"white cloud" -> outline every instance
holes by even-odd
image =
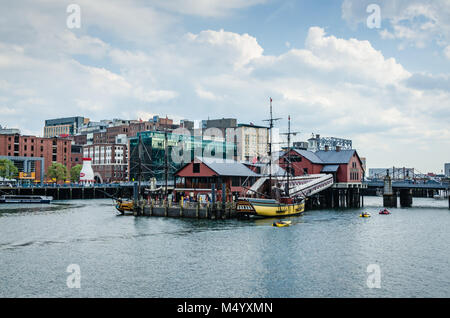
[[[428,43],[435,43],[438,45],[446,45],[450,44],[450,21],[448,17],[450,16],[450,2],[446,0],[380,0],[375,2],[380,6],[383,30],[379,33],[383,39],[396,39],[401,42],[400,47],[412,46],[420,48],[424,48]],[[368,0],[344,0],[342,6],[342,18],[354,27],[361,23],[366,23],[367,16],[366,7],[374,1]],[[391,27],[390,31],[386,30],[386,26]]]
[[[444,50],[444,54],[447,59],[450,59],[450,45],[449,45],[447,46],[446,46]]]
[[[214,101],[221,100],[222,98],[218,96],[217,96],[212,92],[202,89],[204,88],[198,87],[195,91],[196,93],[200,98],[209,100]]]
[[[224,62],[223,58],[227,63],[232,64],[234,68],[238,69],[244,67],[251,61],[262,56],[264,49],[257,43],[257,39],[247,34],[242,35],[231,32],[227,32],[223,30],[216,31],[212,30],[202,31],[198,34],[187,33],[187,37],[188,41],[193,44],[192,49],[202,48],[201,55],[202,59],[213,60],[219,57],[221,58],[220,65]]]

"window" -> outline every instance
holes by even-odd
[[[193,163],[193,173],[200,173],[200,163]]]
[[[308,174],[308,168],[304,168],[303,170],[303,174],[306,175]]]

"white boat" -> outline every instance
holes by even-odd
[[[2,195],[4,196],[0,196],[0,203],[13,204],[11,203],[27,204],[40,203],[47,204],[52,202],[53,198],[54,197],[48,196],[26,195]]]
[[[439,200],[443,200],[448,199],[446,198],[448,197],[443,194],[437,194],[433,196],[434,199]]]

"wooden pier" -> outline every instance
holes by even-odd
[[[112,196],[119,197],[130,197],[133,192],[133,185],[127,186],[96,186],[82,187],[78,186],[72,187],[63,186],[61,187],[56,186],[36,187],[0,187],[0,195],[29,195],[52,196],[54,200],[90,199],[109,198]]]
[[[221,201],[214,204],[210,203],[192,202],[180,202],[176,204],[172,203],[172,202],[152,200],[141,200],[137,205],[133,213],[134,216],[145,216],[168,217],[183,218],[206,219],[215,219],[219,220],[235,218],[236,217],[235,202],[226,202],[224,205]]]
[[[364,206],[363,189],[358,187],[340,187],[338,186],[329,188],[317,194],[310,197],[306,200],[305,210],[329,209],[340,208],[359,208]]]

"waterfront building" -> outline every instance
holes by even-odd
[[[226,194],[226,200],[230,202],[234,196],[235,200],[247,190],[243,187],[244,182],[247,187],[251,187],[260,175],[250,169],[244,164],[237,161],[228,159],[216,160],[209,158],[195,158],[194,160],[186,164],[174,173],[175,179],[175,192],[181,192],[186,194],[190,194],[196,197],[199,194],[210,194],[213,184],[219,195],[221,195],[222,185],[225,184]]]
[[[80,129],[80,133],[72,138],[76,144],[83,145],[83,156],[93,158],[92,167],[96,177],[96,181],[105,183],[112,182],[127,181],[129,172],[128,169],[128,141],[130,137],[134,137],[139,133],[145,131],[152,131],[165,130],[170,131],[180,126],[174,124],[172,119],[155,116],[150,121],[137,120],[126,120],[122,119],[102,120],[99,122],[89,122]]]
[[[342,150],[338,146],[336,150],[322,150],[314,152],[308,150],[294,149],[281,155],[279,163],[282,168],[287,169],[289,157],[291,162],[291,175],[298,176],[324,173],[333,175],[334,181],[336,183],[352,185],[360,185],[364,174],[363,164],[356,150]]]
[[[83,152],[83,146],[81,145],[73,144],[72,142],[71,149],[70,165],[69,169],[79,164],[82,164]]]
[[[444,166],[444,173],[445,177],[450,178],[450,163],[445,163]]]
[[[62,163],[70,170],[71,164],[71,140],[64,138],[46,138],[14,134],[8,135],[4,134],[0,136],[0,156],[7,158],[13,161],[18,168],[20,172],[34,172],[34,178],[32,181],[37,182],[44,181],[43,176],[47,171],[49,166],[54,162]],[[36,162],[41,163],[36,165]]]
[[[126,181],[128,180],[128,158],[127,145],[111,143],[102,143],[104,144],[83,145],[83,157],[92,159],[91,165],[94,172],[94,178],[97,183],[106,183]]]
[[[236,158],[236,145],[232,143],[228,143],[223,140],[218,140],[198,135],[178,134],[170,132],[154,131],[138,132],[138,136],[129,138],[129,158],[128,165],[130,181],[138,180],[139,176],[138,162],[139,163],[138,152],[139,136],[141,136],[142,147],[141,152],[141,165],[142,171],[141,175],[142,179],[147,181],[154,177],[158,181],[165,180],[166,166],[167,159],[167,174],[169,180],[173,180],[174,172],[187,163],[191,162],[196,157],[212,157],[217,159]]]
[[[72,117],[53,119],[45,120],[44,137],[48,138],[63,135],[74,135],[78,133],[78,129],[89,122],[90,119],[79,116]]]

